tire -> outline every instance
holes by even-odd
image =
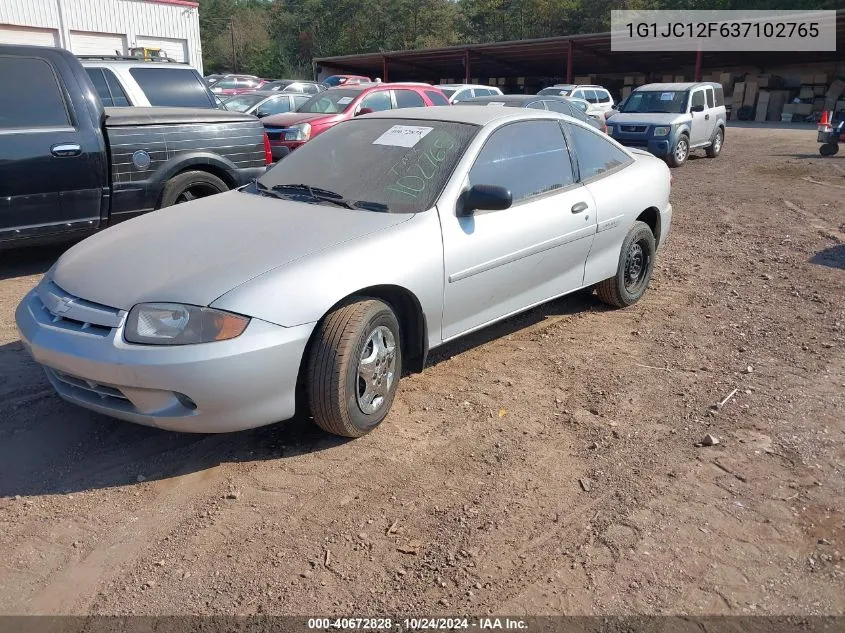
[[[643,296],[648,286],[653,270],[655,260],[656,248],[655,238],[649,226],[641,221],[637,221],[632,226],[622,245],[618,267],[616,275],[599,283],[597,287],[597,295],[602,302],[613,307],[620,308],[626,307],[634,304]],[[636,268],[638,271],[633,280],[631,277]]]
[[[823,143],[819,148],[819,153],[823,156],[832,156],[837,154],[839,150],[839,146],[838,143]]]
[[[679,167],[685,163],[689,155],[690,150],[689,145],[689,138],[686,134],[682,134],[679,138],[671,154],[667,157],[666,161],[670,167],[676,168]]]
[[[724,142],[724,130],[720,127],[718,127],[714,135],[711,145],[706,148],[706,153],[707,157],[712,158],[719,156]]]
[[[229,189],[226,183],[216,176],[204,171],[187,171],[174,176],[166,182],[162,194],[160,208],[166,207],[223,192]]]
[[[376,428],[387,415],[392,405],[402,372],[402,355],[399,323],[392,309],[381,301],[364,297],[354,297],[328,314],[319,324],[310,352],[306,383],[309,404],[315,423],[327,432],[350,438],[360,437]],[[373,359],[375,371],[375,397],[367,397],[369,382],[360,374],[361,362],[365,356]],[[377,353],[380,347],[385,349],[384,355]]]

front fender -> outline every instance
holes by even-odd
[[[443,301],[443,255],[441,231],[437,213],[432,210],[416,215],[408,221],[379,232],[333,246],[267,272],[226,293],[212,303],[212,307],[244,314],[287,327],[318,321],[339,301],[365,288],[386,285],[397,286],[410,292],[417,298],[424,314],[430,347],[440,344]],[[370,213],[370,211],[350,211],[354,213]]]

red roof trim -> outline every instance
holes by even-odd
[[[195,1],[185,0],[143,0],[147,2],[183,6],[194,8],[198,8],[199,3]]]

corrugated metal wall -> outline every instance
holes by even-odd
[[[134,46],[137,37],[181,39],[187,42],[188,62],[202,73],[202,55],[199,30],[198,9],[188,3],[180,4],[139,0],[0,0],[0,24],[58,29],[62,47],[70,49],[69,31],[83,31],[124,35],[129,46]]]

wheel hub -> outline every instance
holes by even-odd
[[[624,283],[627,290],[632,293],[636,293],[641,285],[645,282],[650,261],[649,257],[646,250],[640,242],[635,242],[629,249],[626,259],[624,274]]]
[[[370,334],[365,343],[360,356],[358,368],[358,383],[356,393],[357,402],[362,412],[366,414],[372,414],[376,412],[383,406],[395,379],[396,353],[396,344],[394,336],[390,329],[385,326],[378,326]]]

